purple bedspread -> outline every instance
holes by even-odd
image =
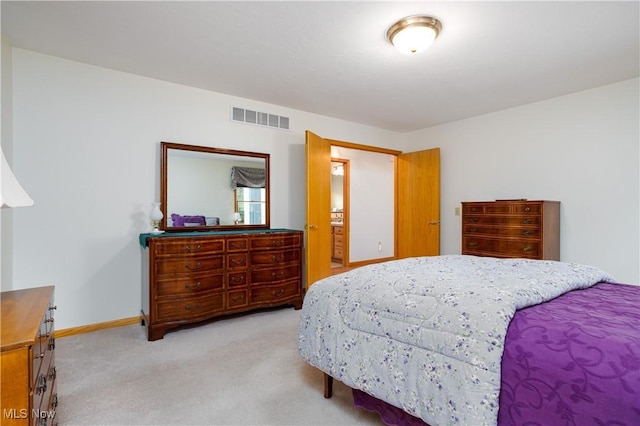
[[[548,302],[523,309],[517,312],[509,325],[502,360],[502,374],[498,425],[525,425],[529,426],[580,425],[640,425],[640,287],[622,284],[600,283],[590,288],[572,291]],[[401,411],[354,389],[354,399],[356,406],[379,412],[383,420],[389,425],[420,424],[420,420]]]

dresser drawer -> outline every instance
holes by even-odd
[[[237,251],[247,251],[248,247],[249,247],[248,240],[247,238],[229,238],[227,241],[227,250],[228,252]]]
[[[200,274],[188,277],[176,279],[170,279],[158,280],[155,285],[156,291],[156,297],[177,296],[186,296],[203,292],[221,289],[224,289],[224,274],[220,272],[216,274]]]
[[[155,272],[157,275],[172,274],[179,274],[210,271],[220,270],[224,268],[224,255],[211,255],[213,256],[201,257],[192,257],[170,258],[157,259],[155,263]]]
[[[56,371],[54,359],[54,352],[53,348],[49,348],[45,354],[40,371],[36,377],[33,395],[33,405],[34,409],[38,409],[45,411],[49,405],[49,401],[51,397],[55,383],[57,373]]]
[[[272,303],[276,303],[283,300],[300,295],[301,291],[301,284],[299,280],[283,283],[278,285],[250,288],[250,304]]]
[[[248,264],[248,254],[245,252],[238,253],[231,253],[227,255],[227,269],[242,268],[246,268]]]
[[[541,220],[540,216],[531,215],[533,216],[479,216],[469,215],[464,217],[463,224],[480,224],[489,225],[512,226],[521,226],[525,225],[538,226],[541,224]]]
[[[267,237],[256,237],[251,240],[251,249],[255,250],[258,249],[278,249],[292,247],[301,247],[301,239],[300,235],[281,235],[275,234]]]
[[[334,235],[334,244],[337,245],[342,245],[343,243],[343,235],[339,235],[338,234]]]
[[[333,230],[334,235],[343,235],[343,227],[341,226],[335,226],[334,225]]]
[[[543,207],[543,203],[523,203],[521,204],[513,204],[512,208],[514,214],[536,214],[538,215],[542,213]]]
[[[152,242],[152,248],[157,256],[174,255],[196,255],[208,253],[224,252],[225,248],[225,243],[224,239],[209,239],[205,240],[193,238],[172,238],[169,239]]]
[[[244,289],[242,290],[238,290],[228,291],[227,306],[230,309],[238,308],[248,306],[249,303],[248,290]]]
[[[293,266],[267,269],[255,270],[251,271],[251,285],[255,285],[291,279],[294,278],[300,278],[301,276],[300,265],[291,265]]]
[[[489,215],[530,214],[540,214],[543,210],[543,203],[539,202],[496,202],[494,203],[463,203],[463,213],[472,215],[483,214]]]
[[[509,240],[474,238],[465,236],[463,239],[463,254],[481,254],[500,257],[509,257],[538,258],[541,254],[541,248],[539,242],[535,241],[522,240]]]
[[[504,227],[486,226],[471,224],[463,225],[463,235],[471,237],[475,235],[489,235],[499,237],[507,237],[530,238],[536,239],[541,237],[541,229],[535,226],[526,228],[522,227]]]
[[[252,252],[250,256],[250,261],[251,265],[272,265],[285,262],[296,261],[300,260],[300,252],[299,248],[294,250],[267,251],[263,252]]]
[[[464,203],[463,206],[463,213],[468,214],[510,214],[512,211],[511,206],[507,204],[493,203],[478,203],[468,204]]]
[[[202,317],[210,316],[212,312],[224,311],[224,295],[220,293],[207,296],[202,296],[177,300],[158,301],[156,304],[157,320],[182,320],[187,318]]]
[[[246,286],[247,284],[247,274],[246,270],[241,272],[231,273],[228,274],[228,279],[227,283],[229,288],[239,287]]]

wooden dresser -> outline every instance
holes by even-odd
[[[54,286],[1,292],[1,398],[2,424],[41,425],[43,426],[57,424],[55,417],[58,400],[56,390],[56,382],[54,322]]]
[[[174,233],[157,235],[143,234],[140,239],[143,247],[143,282],[142,307],[143,323],[147,328],[148,340],[162,339],[167,331],[184,324],[194,323],[222,315],[281,305],[292,305],[297,309],[302,308],[302,248],[303,232],[282,229],[258,231],[218,231],[194,233]]]
[[[341,263],[343,260],[343,225],[332,225],[332,261]]]
[[[520,258],[560,260],[560,201],[550,201],[508,200],[510,201],[476,202],[462,202],[462,254],[469,255],[488,256],[506,258]]]

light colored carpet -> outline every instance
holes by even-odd
[[[336,380],[332,399],[324,399],[322,373],[304,362],[297,352],[297,328],[300,311],[285,308],[224,319],[166,334],[163,340],[147,342],[144,326],[134,325],[61,338],[56,341],[57,390],[60,404],[57,411],[57,419],[61,425],[188,425],[382,425],[378,415],[354,407],[350,389]]]

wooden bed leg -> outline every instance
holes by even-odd
[[[327,374],[328,373],[323,373],[324,377],[324,397],[326,398],[330,398],[332,397],[333,377]]]

